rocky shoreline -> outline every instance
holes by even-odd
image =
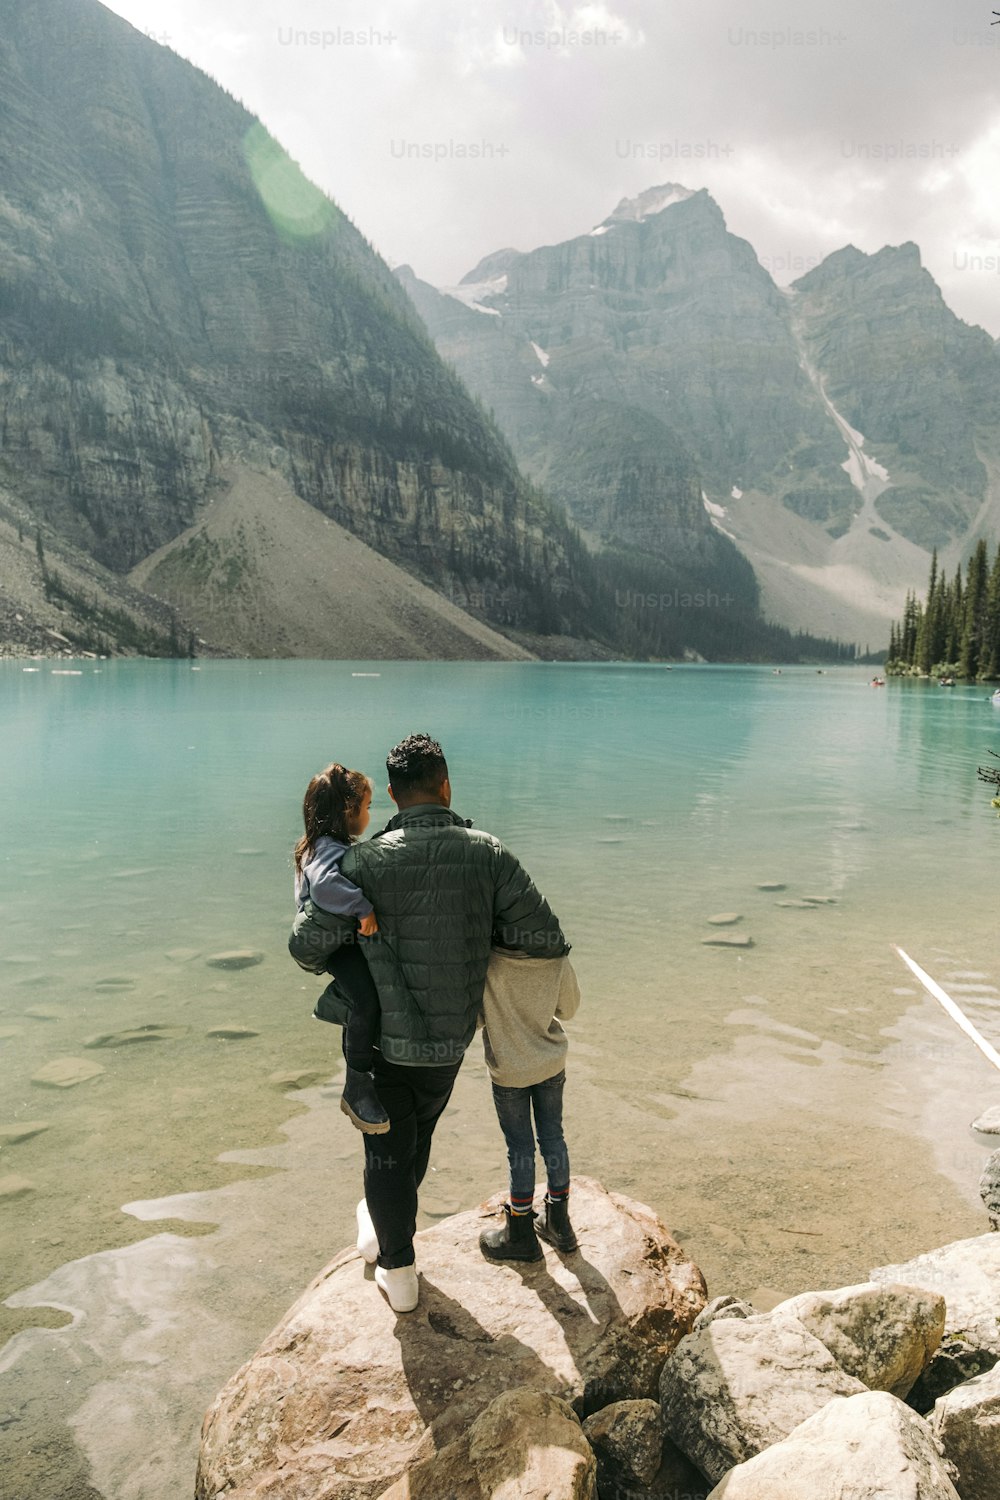
[[[195,1500],[504,1500],[869,1500],[996,1500],[1000,1445],[1000,1233],[958,1241],[899,1265],[877,1268],[855,1286],[798,1294],[765,1313],[730,1295],[708,1300],[703,1277],[652,1210],[583,1177],[574,1181],[573,1215],[581,1250],[562,1257],[548,1247],[542,1264],[486,1265],[477,1248],[482,1220],[499,1212],[499,1198],[443,1221],[416,1237],[422,1300],[413,1315],[393,1316],[356,1249],[343,1252],[317,1277],[274,1332],[220,1393],[205,1418]],[[1000,1151],[991,1156],[980,1187],[995,1228]]]

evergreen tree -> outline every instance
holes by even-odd
[[[986,594],[980,675],[985,678],[995,680],[1000,674],[1000,544],[987,583]]]
[[[985,540],[980,539],[969,562],[967,576],[962,620],[959,659],[960,676],[973,681],[979,674],[988,573],[987,549]]]

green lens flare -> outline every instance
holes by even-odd
[[[298,241],[309,239],[319,234],[331,224],[337,212],[333,203],[316,187],[308,181],[300,169],[260,123],[255,123],[246,134],[243,141],[244,154],[254,182],[266,210],[274,225],[287,236]]]

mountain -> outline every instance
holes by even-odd
[[[337,207],[310,184],[258,121],[208,77],[92,0],[6,0],[0,46],[0,136],[4,165],[0,210],[0,487],[30,548],[39,529],[51,566],[74,550],[100,567],[105,588],[190,527],[225,493],[227,468],[236,462],[272,482],[275,512],[288,490],[418,579],[508,630],[585,635],[593,582],[578,577],[582,547],[562,513],[526,485],[504,440],[441,360],[391,272]],[[266,654],[287,636],[286,621],[270,636],[266,618],[257,647]],[[130,590],[129,604],[152,621],[161,605]],[[194,573],[178,591],[192,620]],[[332,599],[329,636],[339,633],[338,603]]]
[[[729,233],[721,210],[708,193],[669,182],[623,202],[587,234],[525,253],[505,249],[486,258],[453,289],[431,289],[406,268],[398,272],[443,354],[496,417],[526,472],[565,504],[584,530],[606,545],[624,544],[695,567],[711,567],[711,534],[737,545],[760,579],[764,612],[788,626],[879,642],[900,610],[906,590],[923,581],[934,544],[955,562],[984,529],[996,533],[1000,474],[998,348],[984,331],[967,327],[950,312],[912,245],[866,257],[852,248],[838,252],[786,291],[778,288],[748,242]]]
[[[655,414],[596,391],[593,411],[565,411],[573,433],[566,466],[549,464],[550,494],[522,474],[508,439],[439,354],[406,292],[359,232],[244,107],[205,75],[92,0],[6,0],[0,55],[0,621],[6,648],[36,649],[40,639],[93,651],[211,649],[267,655],[558,656],[785,656],[834,643],[795,641],[762,620],[753,569],[704,517],[689,450],[670,440]],[[589,526],[612,544],[589,547],[561,505],[568,485]],[[664,546],[661,491],[671,487],[687,509]],[[504,250],[483,269],[494,275],[524,259]],[[627,455],[608,439],[628,429]]]

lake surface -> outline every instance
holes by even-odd
[[[1000,717],[985,689],[900,682],[872,691],[864,669],[507,664],[0,661],[0,1130],[33,1121],[48,1127],[17,1143],[0,1136],[0,1338],[0,1469],[12,1500],[172,1500],[191,1491],[200,1417],[214,1394],[326,1261],[352,1240],[360,1180],[360,1139],[339,1110],[339,1031],[310,1019],[318,987],[285,952],[302,793],[312,772],[337,758],[376,777],[373,828],[389,817],[384,752],[408,731],[428,729],[450,760],[456,810],[505,839],[549,898],[570,939],[585,1001],[572,1028],[566,1114],[573,1169],[653,1205],[705,1272],[712,1292],[752,1293],[763,1308],[785,1293],[861,1280],[870,1268],[988,1228],[976,1186],[988,1150],[968,1130],[974,1114],[1000,1100],[1000,1076],[911,976],[892,946],[897,943],[949,990],[991,1041],[1000,1045],[1000,974],[995,897],[1000,825],[975,771],[1000,744]],[[504,1186],[505,1156],[476,1043],[440,1126],[422,1204],[424,1225]],[[31,1081],[48,1064],[71,1057],[104,1070],[68,1089]],[[264,955],[241,971],[212,966],[208,959],[230,949]],[[704,937],[745,931],[750,949],[707,948]],[[712,928],[707,917],[738,912],[740,923]]]

